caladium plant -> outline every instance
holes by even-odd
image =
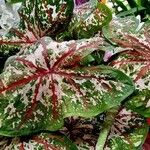
[[[18,28],[13,27],[10,30],[6,35],[1,35],[0,43],[2,44],[1,49],[7,48],[10,51],[15,48],[12,45],[31,44],[31,43],[36,41],[42,37],[47,35],[53,37],[55,37],[58,33],[63,31],[69,23],[71,19],[73,12],[74,5],[73,0],[53,1],[31,1],[27,0],[23,1],[18,13],[20,17],[20,21],[18,24]]]
[[[98,38],[94,38],[86,40],[72,41],[59,43],[54,41],[49,37],[45,37],[38,42],[31,45],[22,51],[19,56],[10,57],[6,63],[4,70],[0,77],[0,81],[1,85],[0,90],[1,116],[2,122],[0,130],[1,134],[6,135],[22,135],[41,130],[56,130],[63,126],[63,118],[74,115],[89,117],[96,115],[114,106],[119,105],[121,101],[132,93],[134,89],[133,83],[126,75],[119,71],[109,67],[104,66],[86,67],[75,66],[80,59],[98,48],[101,43],[102,45],[102,39]],[[13,124],[9,123],[13,120]]]
[[[58,0],[32,1],[26,0],[22,1],[18,0],[9,0],[9,5],[17,2],[21,2],[21,6],[18,12],[20,17],[20,21],[16,27],[11,28],[7,34],[0,35],[0,51],[3,53],[2,58],[5,63],[0,75],[0,136],[0,149],[7,149],[26,150],[30,149],[75,150],[119,150],[124,147],[128,150],[141,148],[148,132],[148,127],[145,117],[149,116],[149,108],[144,108],[149,104],[147,100],[148,94],[145,97],[144,101],[141,102],[142,92],[137,86],[136,77],[139,70],[133,71],[132,68],[141,65],[140,78],[148,80],[148,57],[144,58],[143,54],[148,54],[149,48],[149,40],[148,35],[144,42],[130,35],[126,35],[129,41],[124,41],[124,35],[117,32],[113,39],[109,39],[109,33],[112,34],[108,25],[112,18],[112,14],[109,8],[105,5],[105,1],[82,1],[80,6],[74,7],[74,0]],[[112,52],[110,56],[105,59],[104,50],[109,51],[109,47],[116,49],[115,46],[120,46],[121,51],[117,50],[116,58]],[[131,65],[119,62],[126,62],[134,60],[133,54],[137,54],[141,64]],[[125,70],[127,65],[133,72],[129,73]],[[133,105],[137,100],[137,96],[139,96],[138,105]],[[6,61],[3,57],[6,53],[8,58]],[[148,85],[145,93],[149,93]],[[134,22],[130,23],[134,26]],[[145,101],[147,102],[145,107]]]

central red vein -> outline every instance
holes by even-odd
[[[16,29],[14,28],[12,28],[11,31],[15,33],[14,34],[20,38],[21,39],[23,39],[27,42],[32,42],[32,40],[31,40],[22,33]]]
[[[0,40],[0,46],[2,44],[15,45],[28,44],[32,44],[34,42],[29,41],[25,41],[21,40],[17,41],[8,41]]]
[[[58,72],[51,70],[48,71],[46,70],[42,71],[37,72],[37,74],[35,74],[31,75],[33,76],[29,76],[25,78],[19,80],[8,85],[6,86],[8,87],[2,87],[4,88],[0,89],[0,93],[3,93],[1,92],[12,90],[17,87],[28,83],[33,80],[35,80],[40,77],[43,77],[49,74],[52,75],[52,74],[56,74],[60,76],[68,77],[72,77],[80,79],[95,79],[99,81],[100,79],[104,79],[103,78],[99,78],[94,76],[95,75],[83,75],[75,73],[69,73],[57,71]]]
[[[136,81],[141,78],[147,73],[148,73],[148,72],[150,69],[150,61],[149,64],[148,64],[140,69],[140,70],[137,74],[137,76],[134,81]]]
[[[52,83],[51,85],[52,89],[51,87],[52,93],[52,105],[53,103],[52,107],[53,105],[52,111],[53,109],[53,114],[52,112],[54,119],[56,118],[58,114],[57,110],[58,102],[58,98],[56,92],[55,82],[53,76],[54,75],[51,75],[51,79]]]
[[[97,48],[99,44],[99,42],[95,43],[90,43],[80,47],[81,48],[76,49],[77,47],[78,46],[74,43],[70,45],[70,48],[68,52],[63,54],[54,64],[52,68],[53,69],[60,67],[61,64],[62,66],[62,63],[65,63],[66,58],[72,55],[74,55],[75,51],[76,53],[80,50],[83,50],[88,49]],[[80,57],[80,61],[81,59],[83,57]],[[78,57],[79,59],[79,56]]]
[[[26,78],[21,79],[8,85],[6,86],[8,87],[2,87],[4,88],[0,89],[0,93],[3,93],[1,92],[12,90],[19,86],[26,84],[33,80],[35,80],[40,77],[42,77],[48,74],[50,72],[45,72],[41,73],[40,71],[40,73],[30,76],[29,76]]]
[[[20,145],[19,150],[25,150],[24,147],[23,141]]]

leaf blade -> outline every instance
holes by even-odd
[[[71,61],[73,61],[76,56],[81,59],[95,50],[102,44],[102,38],[96,38],[65,42],[59,43],[54,41],[50,38],[46,37],[40,41],[28,47],[18,56],[9,59],[6,64],[4,72],[0,76],[1,81],[0,92],[0,117],[3,121],[0,130],[0,134],[12,136],[28,134],[34,132],[44,130],[52,130],[50,131],[58,130],[63,124],[63,118],[72,115],[77,115],[87,117],[94,116],[112,107],[117,105],[134,91],[134,86],[132,81],[123,73],[110,67],[101,66],[93,67],[85,67],[87,68],[69,66]],[[72,45],[76,45],[72,50]]]

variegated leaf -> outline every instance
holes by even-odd
[[[31,44],[35,42],[44,36],[50,36],[54,38],[55,37],[57,33],[62,32],[68,25],[71,19],[72,14],[74,5],[73,0],[58,0],[54,1],[50,0],[41,1],[43,0],[38,1],[34,1],[26,0],[24,2],[23,0],[21,7],[18,12],[20,16],[20,22],[18,26],[16,27],[11,28],[7,35],[3,35],[3,37],[0,37],[0,45],[24,45]]]
[[[19,14],[21,18],[21,24],[20,26],[27,31],[31,32],[37,39],[40,37],[47,36],[52,36],[54,37],[58,32],[62,32],[67,26],[69,23],[71,19],[72,13],[73,15],[73,10],[74,4],[73,0],[43,0],[45,1],[39,0],[37,1],[25,0],[22,5],[22,6],[19,11]]]
[[[103,33],[105,36],[106,37],[110,39],[111,38],[117,38],[118,36],[118,39],[121,35],[121,33],[133,34],[137,33],[135,34],[140,34],[137,32],[142,32],[140,31],[139,31],[142,27],[143,24],[141,24],[140,20],[134,16],[128,16],[123,18],[121,17],[114,16],[109,25],[108,26],[104,26],[103,29]],[[131,28],[127,28],[128,25]]]
[[[114,54],[123,50],[123,48],[119,47],[115,47],[117,46],[113,39],[121,39],[123,34],[135,34],[137,36],[142,37],[146,30],[147,32],[149,25],[149,23],[145,22],[146,23],[141,22],[141,20],[137,17],[133,16],[129,16],[122,18],[124,17],[113,16],[112,21],[107,25],[102,28],[102,32],[104,36],[107,40],[108,43],[104,45],[104,50],[110,51]]]
[[[0,146],[1,150],[77,150],[76,144],[75,146],[67,137],[66,137],[62,135],[58,135],[49,133],[43,133],[39,135],[30,136],[26,137],[11,138],[5,137],[1,137],[0,140]]]
[[[137,112],[145,116],[146,117],[150,117],[150,57],[150,34],[149,36],[147,32],[147,35],[144,36],[144,39],[137,38],[133,36],[128,35],[124,35],[124,38],[121,40],[114,40],[118,45],[124,48],[129,49],[120,53],[119,57],[115,60],[112,63],[113,67],[114,67],[122,71],[129,76],[134,80],[136,86],[136,90],[132,96],[130,97],[128,103],[127,101],[127,106]]]
[[[65,33],[61,33],[60,37],[58,37],[58,39],[68,38],[80,39],[85,38],[89,38],[93,36],[100,31],[101,31],[102,26],[106,25],[107,24],[111,21],[112,17],[111,11],[109,9],[106,5],[100,2],[95,6],[91,6],[91,3],[89,2],[84,4],[83,4],[75,8],[74,12],[74,16],[73,16],[67,31]]]
[[[105,116],[105,114],[100,114],[98,116],[86,119],[81,117],[74,117],[66,118],[65,121],[63,129],[60,130],[60,132],[64,134],[76,144],[79,150],[95,150],[95,148],[100,131],[102,127],[102,124],[104,120]]]
[[[4,71],[0,76],[0,128],[0,135],[7,135],[11,136],[27,134],[41,130],[58,130],[63,124],[63,118],[76,115],[77,116],[90,117],[98,114],[112,107],[120,104],[120,102],[130,95],[134,91],[134,86],[131,80],[126,75],[119,71],[106,66],[88,67],[82,68],[77,66],[81,59],[95,50],[102,44],[103,40],[100,38],[96,38],[65,42],[59,43],[52,40],[48,37],[46,37],[31,45],[22,51],[19,56],[15,56],[7,60]]]
[[[100,133],[99,140],[97,144],[97,150],[119,150],[123,148],[125,150],[134,150],[141,149],[142,145],[143,144],[149,129],[149,128],[144,118],[136,113],[124,107],[120,107],[117,113],[116,110],[118,109],[114,109],[114,115],[112,110],[110,111],[106,114],[106,118],[102,129]]]

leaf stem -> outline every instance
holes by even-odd
[[[119,108],[119,106],[117,107],[115,107],[111,109],[111,110],[106,113],[106,115],[105,122],[104,122],[102,130],[101,129],[100,133],[96,146],[96,150],[104,150],[105,145],[110,132],[112,126],[114,121],[115,121],[115,117],[118,112]]]

